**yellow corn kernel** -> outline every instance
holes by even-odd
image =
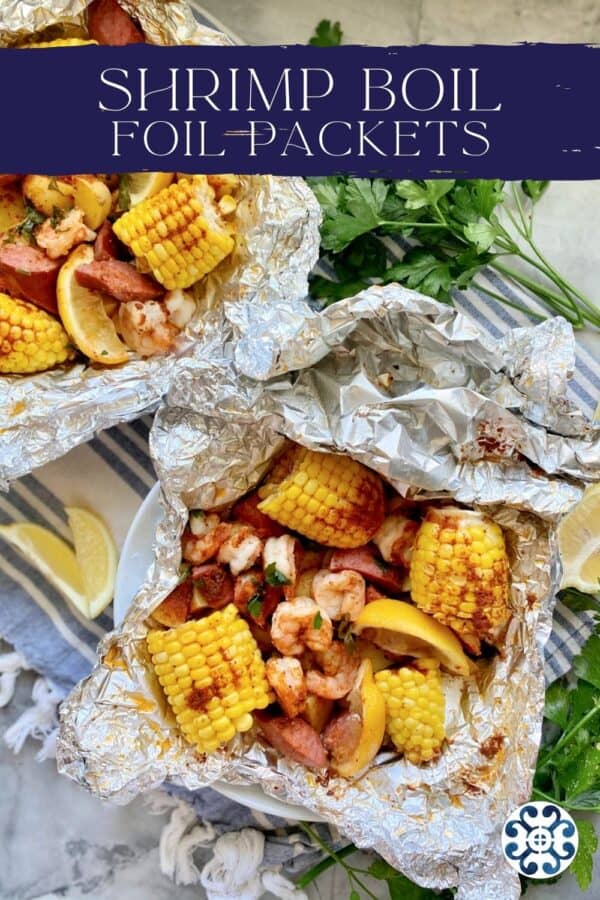
[[[277,522],[327,546],[346,548],[358,547],[368,542],[381,525],[384,517],[383,485],[378,475],[347,456],[315,452],[294,444],[276,463],[259,492],[261,500],[258,509]]]
[[[37,42],[29,44],[23,47],[23,49],[39,48],[68,47],[90,45],[96,45],[99,43],[94,40],[88,40],[74,38],[70,39],[59,39],[43,42]]]
[[[171,629],[150,631],[147,636],[147,643],[154,670],[185,738],[201,752],[209,753],[231,740],[236,733],[246,731],[252,726],[251,710],[265,708],[274,698],[266,678],[263,659],[246,622],[240,618],[235,605],[230,605],[199,620],[192,620]],[[202,660],[198,671],[190,667],[190,654],[196,665]],[[250,665],[240,662],[245,658],[251,660]]]
[[[430,508],[417,534],[410,567],[411,595],[416,605],[455,631],[469,650],[476,655],[481,652],[480,640],[495,644],[501,636],[510,616],[509,601],[509,567],[503,532],[495,522],[477,512],[456,507]]]
[[[432,761],[440,754],[445,736],[445,701],[438,661],[434,659],[421,659],[410,665],[393,670],[387,669],[375,673],[375,681],[384,698],[386,707],[386,729],[396,748],[411,762],[417,765]]]
[[[0,373],[9,374],[24,374],[44,371],[73,358],[75,354],[66,332],[59,321],[45,311],[27,302],[15,299],[0,292]]]
[[[115,234],[167,290],[188,288],[211,271],[233,250],[234,240],[225,228],[214,202],[214,192],[204,175],[195,175],[172,184],[155,195],[140,203],[120,217],[114,224]]]

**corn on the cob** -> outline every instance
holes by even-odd
[[[439,755],[445,736],[445,701],[438,661],[432,659],[421,659],[410,665],[393,670],[387,669],[375,673],[375,682],[384,697],[386,708],[386,729],[396,748],[411,762],[417,765],[431,761]]]
[[[203,174],[170,185],[125,213],[114,223],[114,231],[118,238],[129,247],[135,256],[150,268],[155,278],[168,290],[188,288],[217,266],[233,250],[234,240],[220,219],[214,204],[214,193]]]
[[[249,730],[253,725],[252,710],[265,708],[274,699],[266,679],[264,663],[247,623],[239,617],[237,609],[232,604],[200,620],[192,620],[166,631],[150,631],[146,639],[154,669],[183,734],[200,752],[210,753],[233,738],[235,734]]]
[[[430,508],[417,534],[411,561],[410,574],[412,598],[416,605],[455,631],[469,650],[477,655],[480,651],[480,639],[494,644],[501,635],[510,615],[508,604],[509,586],[509,568],[503,532],[498,525],[478,512],[451,507]]]
[[[384,516],[383,486],[379,476],[351,458],[328,453],[315,452],[295,445],[277,462],[266,482],[259,490],[260,502],[257,507],[268,516],[283,525],[327,546],[346,548],[357,547],[367,543],[380,526]]]
[[[0,293],[0,372],[7,374],[24,374],[45,371],[74,357],[75,353],[69,341],[69,337],[59,321],[43,310],[31,304]]]
[[[98,42],[94,40],[88,40],[73,38],[71,39],[59,39],[43,42],[36,42],[25,46],[24,49],[39,48],[68,47],[90,45],[97,45]]]

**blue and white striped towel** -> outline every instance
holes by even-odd
[[[120,548],[136,510],[155,481],[148,450],[149,416],[108,430],[92,441],[14,483],[8,494],[0,494],[0,523],[29,520],[51,528],[68,540],[69,534],[63,507],[67,505],[87,506],[98,512],[109,525]],[[112,624],[111,609],[94,622],[89,622],[73,610],[20,555],[3,544],[0,555],[0,634],[22,654],[31,667],[46,677],[61,690],[67,691],[92,668],[98,639]],[[593,616],[588,613],[573,613],[559,602],[555,615],[554,630],[546,649],[546,674],[549,682],[568,671],[572,659],[593,629]],[[525,314],[503,307],[496,301],[476,292],[470,291],[457,296],[457,306],[470,315],[493,337],[499,337],[510,328],[529,323]],[[570,389],[573,397],[590,417],[594,414],[595,398],[600,396],[600,365],[594,360],[585,334],[578,337],[577,372]],[[496,291],[510,295],[510,290],[491,272],[486,276]],[[516,301],[538,308],[530,298],[513,296]],[[387,242],[392,254],[401,254],[400,246]]]

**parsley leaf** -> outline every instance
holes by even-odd
[[[580,654],[575,660],[573,666],[574,673],[581,679],[600,689],[600,635],[593,634],[586,643]]]
[[[272,586],[290,585],[290,580],[277,568],[276,563],[272,562],[265,569],[265,579],[268,584]]]
[[[124,212],[129,210],[131,205],[130,188],[130,177],[128,173],[124,173],[119,176],[118,198],[117,205],[118,210]]]
[[[251,597],[247,604],[247,609],[251,616],[255,618],[259,617],[262,611],[263,603],[263,598],[259,592]]]
[[[575,819],[579,836],[579,844],[577,853],[574,860],[571,865],[569,870],[576,879],[580,889],[584,892],[592,885],[594,855],[598,848],[598,838],[592,823],[581,819]]]
[[[542,196],[550,184],[550,181],[536,180],[522,180],[521,185],[522,189],[525,194],[532,199],[534,203]]]
[[[572,612],[589,611],[600,612],[600,602],[597,597],[590,594],[584,593],[574,588],[567,588],[560,592],[558,596],[562,603],[568,607]]]
[[[312,625],[313,629],[318,630],[320,630],[323,621],[322,616],[320,611],[319,611],[315,614]]]
[[[342,43],[343,33],[339,21],[333,22],[324,18],[318,23],[313,36],[309,39],[309,44],[315,46],[327,47],[338,46]]]

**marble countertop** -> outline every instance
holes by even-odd
[[[143,800],[121,808],[98,802],[70,782],[57,776],[54,761],[36,762],[37,745],[30,743],[15,757],[0,740],[0,900],[53,900],[59,898],[106,900],[189,900],[206,896],[201,888],[176,887],[158,869],[158,841],[169,814],[152,815]],[[306,42],[320,18],[340,19],[347,42],[376,44],[537,41],[599,42],[600,36],[600,7],[592,0],[572,0],[562,5],[554,0],[494,0],[487,4],[472,0],[376,0],[366,5],[362,0],[308,0],[295,4],[280,0],[204,0],[204,7],[249,43]],[[0,736],[28,705],[34,677],[28,674],[21,676],[13,703],[0,711]],[[344,874],[331,870],[309,891],[312,898],[346,899],[349,893]],[[569,874],[555,887],[532,887],[526,895],[533,900],[574,900],[582,896]],[[575,212],[578,195],[585,191],[589,203],[590,185],[570,186],[568,196]],[[571,234],[573,245],[572,267],[580,274],[582,261],[577,256],[577,234]],[[597,287],[595,277],[589,270],[582,284]],[[549,203],[563,202],[558,191],[549,196]],[[599,896],[597,888],[586,895],[592,900]],[[596,885],[600,879],[600,867],[596,866]],[[600,198],[600,183],[592,185]]]

